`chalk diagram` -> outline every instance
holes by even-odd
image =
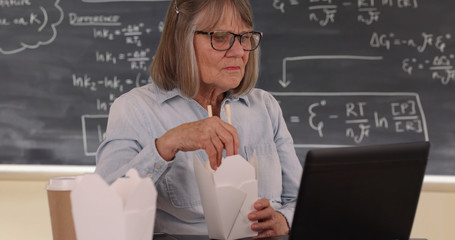
[[[95,156],[96,154],[97,148],[102,141],[104,140],[107,123],[108,115],[104,115],[100,114],[101,115],[84,115],[81,117],[82,125],[83,142],[84,150],[84,154],[87,156]]]
[[[21,6],[16,6],[16,8],[20,8],[21,11],[8,11],[8,8],[1,9],[0,24],[0,53],[5,55],[18,53],[28,49],[35,49],[41,46],[50,44],[54,41],[57,35],[57,26],[62,22],[64,13],[62,9],[59,5],[59,0],[57,0],[53,3],[44,1],[36,3],[38,1],[31,1]],[[16,14],[20,12],[20,16]],[[10,35],[14,32],[14,36]],[[33,38],[29,36],[33,34]]]

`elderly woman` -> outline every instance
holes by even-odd
[[[249,160],[255,154],[258,160],[258,186],[259,200],[254,203],[255,210],[247,216],[252,221],[251,228],[258,232],[258,237],[288,234],[294,211],[302,169],[293,147],[293,141],[284,121],[279,104],[268,92],[254,88],[258,77],[259,45],[263,33],[254,31],[252,13],[248,0],[174,0],[169,7],[161,40],[151,67],[153,83],[133,90],[119,97],[111,107],[106,138],[98,150],[96,171],[110,183],[125,174],[128,169],[135,168],[143,176],[151,176],[156,186],[158,193],[155,231],[179,234],[208,234],[192,163],[193,155],[209,161],[213,170],[220,166],[222,157],[238,154]],[[227,123],[225,104],[231,105],[232,124]],[[208,116],[207,105],[212,105],[213,117]]]

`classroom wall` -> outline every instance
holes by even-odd
[[[47,183],[47,179],[6,179],[0,177],[0,239],[5,240],[50,240],[52,237],[46,192],[45,187]],[[419,204],[411,237],[418,238],[426,238],[430,240],[444,240],[455,239],[455,229],[452,224],[455,222],[455,177],[426,177]]]
[[[455,230],[454,226],[455,218],[455,177],[451,176],[427,176],[425,179],[421,194],[411,237],[427,238],[429,240],[450,240],[455,239]]]
[[[47,197],[45,187],[47,181],[43,180],[30,181],[12,180],[0,180],[0,239],[5,240],[27,240],[31,239],[40,240],[48,240],[52,239],[52,235],[50,223],[49,209],[47,203]]]

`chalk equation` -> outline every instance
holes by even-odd
[[[455,82],[455,71],[453,67],[453,64],[455,56],[453,53],[448,55],[439,55],[435,56],[431,59],[420,59],[415,57],[411,58],[404,58],[402,62],[402,70],[412,76],[416,71],[429,71],[431,75],[431,79],[435,80],[443,85],[447,85],[452,82]]]
[[[383,33],[373,32],[371,36],[370,42],[370,46],[376,48],[383,48],[387,50],[391,50],[392,48],[401,46],[405,47],[409,47],[416,50],[417,52],[422,53],[426,51],[430,48],[433,48],[439,52],[444,53],[448,44],[448,41],[452,39],[451,33],[441,34],[437,34],[422,32],[419,37],[415,38],[409,38],[400,37],[394,33]]]
[[[115,90],[120,93],[122,93],[130,89],[144,85],[150,82],[152,80],[147,77],[142,75],[141,73],[137,73],[136,78],[129,78],[123,79],[115,75],[110,77],[109,76],[105,76],[101,79],[96,80],[91,77],[87,74],[82,75],[72,74],[72,81],[73,87],[77,87],[87,89],[94,92],[98,91],[100,89],[104,89]]]
[[[295,146],[300,147],[344,145],[356,145],[380,142],[386,140],[390,142],[425,140],[429,139],[425,115],[418,94],[414,93],[386,93],[364,92],[315,93],[271,92],[282,106],[286,106],[283,115],[291,133],[299,133],[294,136]]]
[[[63,21],[63,11],[59,5],[59,0],[53,1],[30,1],[0,1],[0,54],[15,54],[23,51],[27,49],[35,49],[41,46],[50,44],[54,41],[57,35],[57,31],[56,27]],[[30,32],[34,34],[34,38],[29,37]]]
[[[145,48],[147,49],[142,49],[134,50],[130,52],[123,52],[113,53],[109,51],[95,51],[95,61],[101,63],[111,64],[115,65],[124,62],[128,64],[131,70],[138,70],[147,71],[150,60],[150,48]]]
[[[87,74],[82,75],[72,74],[72,81],[73,87],[79,88],[86,89],[91,92],[98,92],[96,91],[108,92],[108,97],[104,99],[100,97],[96,99],[96,110],[102,112],[106,112],[109,110],[110,106],[118,96],[127,91],[133,88],[145,85],[151,82],[151,78],[144,76],[139,72],[134,78],[122,78],[116,75],[110,76],[105,76],[101,79],[92,79],[92,77]]]
[[[156,27],[152,27],[150,21],[146,24],[143,22],[131,22],[125,23],[126,19],[121,15],[112,14],[108,15],[104,14],[92,15],[80,14],[71,11],[68,15],[69,24],[74,27],[83,29],[97,44],[97,47],[90,50],[91,57],[91,61],[95,62],[99,67],[105,68],[114,69],[110,75],[101,75],[96,72],[88,72],[83,69],[76,71],[71,75],[72,85],[74,88],[83,89],[93,93],[96,98],[93,103],[97,112],[107,112],[113,102],[119,95],[132,89],[149,83],[151,80],[148,76],[148,69],[154,54],[150,48],[152,35],[158,35],[162,30],[162,21],[158,21]],[[119,69],[124,69],[124,71],[119,71]]]
[[[299,148],[343,146],[369,144],[387,140],[387,142],[414,141],[428,141],[429,137],[425,115],[418,94],[414,93],[377,93],[371,92],[357,93],[317,93],[271,92],[281,105],[285,106],[283,114],[288,128],[291,133],[299,133],[294,136],[294,147]],[[105,137],[108,115],[84,115],[81,117],[82,123],[82,132],[85,156],[94,156],[99,145]]]
[[[88,15],[80,16],[75,13],[70,12],[68,15],[70,25],[75,26],[94,26],[93,31],[93,39],[100,39],[115,40],[118,38],[123,38],[126,45],[135,45],[138,47],[142,47],[143,43],[141,39],[141,35],[145,34],[149,34],[153,31],[151,27],[146,27],[144,23],[141,22],[136,24],[129,24],[125,27],[121,21],[121,16],[117,15],[100,15],[94,16]],[[119,27],[117,28],[111,28],[113,27]]]
[[[314,0],[307,1],[299,0],[274,0],[272,4],[274,8],[282,13],[286,13],[286,8],[305,4],[308,12],[308,20],[317,24],[320,26],[324,27],[335,23],[341,11],[354,9],[357,13],[355,17],[357,22],[367,25],[371,25],[376,22],[380,21],[381,12],[386,8],[407,9],[415,9],[419,7],[418,0],[358,0],[354,1]]]
[[[448,33],[442,34],[437,34],[422,32],[419,37],[413,38],[407,38],[401,37],[394,33],[383,33],[373,32],[370,41],[370,47],[375,48],[381,48],[387,51],[392,51],[396,48],[408,48],[415,51],[420,57],[403,57],[401,67],[403,71],[412,76],[417,71],[426,71],[430,73],[432,79],[438,81],[443,85],[447,85],[451,82],[455,81],[455,71],[453,65],[455,54],[451,53],[447,53],[447,46],[451,45],[452,34]],[[430,52],[430,57],[423,55],[426,52]]]
[[[131,49],[131,51],[122,51],[114,52],[112,48],[104,51],[100,50],[96,50],[93,54],[96,62],[115,65],[124,62],[128,64],[131,70],[136,70],[147,71],[151,58],[151,53],[150,48],[144,47],[146,41],[143,39],[146,35],[150,35],[153,31],[152,27],[146,25],[142,22],[124,25],[122,21],[122,17],[118,15],[78,15],[75,13],[69,13],[69,24],[76,27],[92,27],[92,38],[101,43],[104,41],[107,45],[110,42],[114,41],[125,46],[123,49]],[[158,25],[157,29],[160,29]]]

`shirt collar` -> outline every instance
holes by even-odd
[[[156,93],[156,97],[157,101],[161,104],[173,98],[177,97],[181,97],[188,100],[190,99],[184,96],[183,95],[179,89],[175,88],[169,91],[166,91],[159,88],[156,84],[152,84],[152,88],[155,93]],[[243,103],[247,106],[249,106],[249,101],[247,96],[246,95],[242,95],[238,96],[239,95],[234,95],[229,91],[225,99],[227,101],[239,101]]]
[[[158,87],[155,83],[152,83],[151,85],[151,89],[154,94],[156,97],[157,102],[160,104],[162,104],[168,100],[169,100],[175,97],[179,96],[183,97],[179,89],[175,88],[169,91],[163,90]]]
[[[238,101],[243,103],[248,107],[250,105],[247,95],[233,95],[230,91],[227,93],[226,100],[233,101]]]

